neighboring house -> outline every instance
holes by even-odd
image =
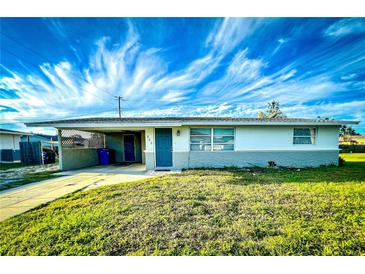
[[[28,133],[4,129],[0,129],[0,162],[15,162],[20,161],[20,150],[19,145],[20,139],[22,135],[28,135]]]
[[[345,136],[340,136],[340,143],[349,144],[365,144],[365,136],[363,135],[347,135]]]
[[[25,135],[21,136],[21,141],[24,142],[39,142],[39,140],[42,144],[42,147],[45,148],[53,149],[57,147],[58,145],[58,136],[56,135],[50,135],[31,133],[33,134]]]
[[[337,165],[339,150],[339,129],[342,124],[358,124],[358,121],[348,121],[288,118],[272,119],[212,117],[167,117],[162,118],[93,118],[27,123],[27,126],[54,127],[58,129],[59,139],[60,169],[65,170],[79,168],[98,164],[98,160],[96,147],[105,147],[115,150],[116,162],[139,162],[145,164],[147,170],[160,169],[176,169],[206,167],[218,168],[228,166],[247,167],[258,166],[267,167],[269,161],[274,161],[278,166],[297,167],[317,167],[321,165]],[[82,136],[84,146],[75,146],[71,136]],[[97,142],[102,137],[103,141]]]

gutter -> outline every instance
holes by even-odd
[[[167,127],[192,126],[260,126],[298,126],[302,125],[315,126],[340,126],[346,124],[359,124],[359,121],[329,121],[331,120],[323,122],[322,121],[316,122],[271,122],[266,121],[258,122],[254,121],[250,122],[230,121],[229,122],[225,121],[177,121],[171,122],[167,121],[155,122],[133,123],[110,122],[86,123],[80,123],[54,122],[56,123],[48,122],[35,122],[25,123],[27,127],[53,127],[61,129],[73,129],[82,128],[86,129],[105,128],[126,128]]]

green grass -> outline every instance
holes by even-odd
[[[59,175],[53,175],[53,174],[58,171],[43,171],[45,172],[30,173],[23,176],[22,178],[15,181],[0,184],[0,191],[6,190],[17,187],[25,185],[31,183],[45,180],[59,177]]]
[[[361,163],[365,162],[365,153],[342,153],[344,154],[340,154],[340,155],[345,161],[350,162],[356,162]]]
[[[74,193],[33,210],[0,223],[0,255],[365,255],[365,156],[362,162],[346,162],[343,167],[326,167],[315,169],[290,170],[274,169],[259,169],[244,171],[237,169],[215,170],[191,170],[178,174],[153,178],[143,181],[98,188],[92,190]],[[355,156],[342,155],[349,160]]]
[[[0,170],[4,170],[16,168],[23,167],[22,163],[0,163]]]

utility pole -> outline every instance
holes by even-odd
[[[121,101],[125,101],[122,96],[115,96],[115,99],[118,100],[118,105],[119,115],[120,120],[121,118]]]

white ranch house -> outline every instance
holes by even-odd
[[[20,148],[19,143],[21,140],[21,136],[26,136],[31,135],[28,133],[11,130],[5,129],[0,129],[0,163],[3,163],[20,162]]]
[[[27,123],[30,127],[54,127],[58,129],[59,141],[60,167],[63,170],[75,169],[98,164],[97,148],[102,147],[112,149],[115,153],[115,162],[120,163],[143,163],[147,170],[158,170],[209,167],[218,168],[230,166],[242,167],[267,166],[269,161],[274,161],[278,166],[295,167],[317,167],[323,165],[337,165],[339,152],[339,129],[342,124],[358,124],[358,121],[327,120],[290,118],[270,119],[213,117],[165,117],[163,118],[90,118]]]

